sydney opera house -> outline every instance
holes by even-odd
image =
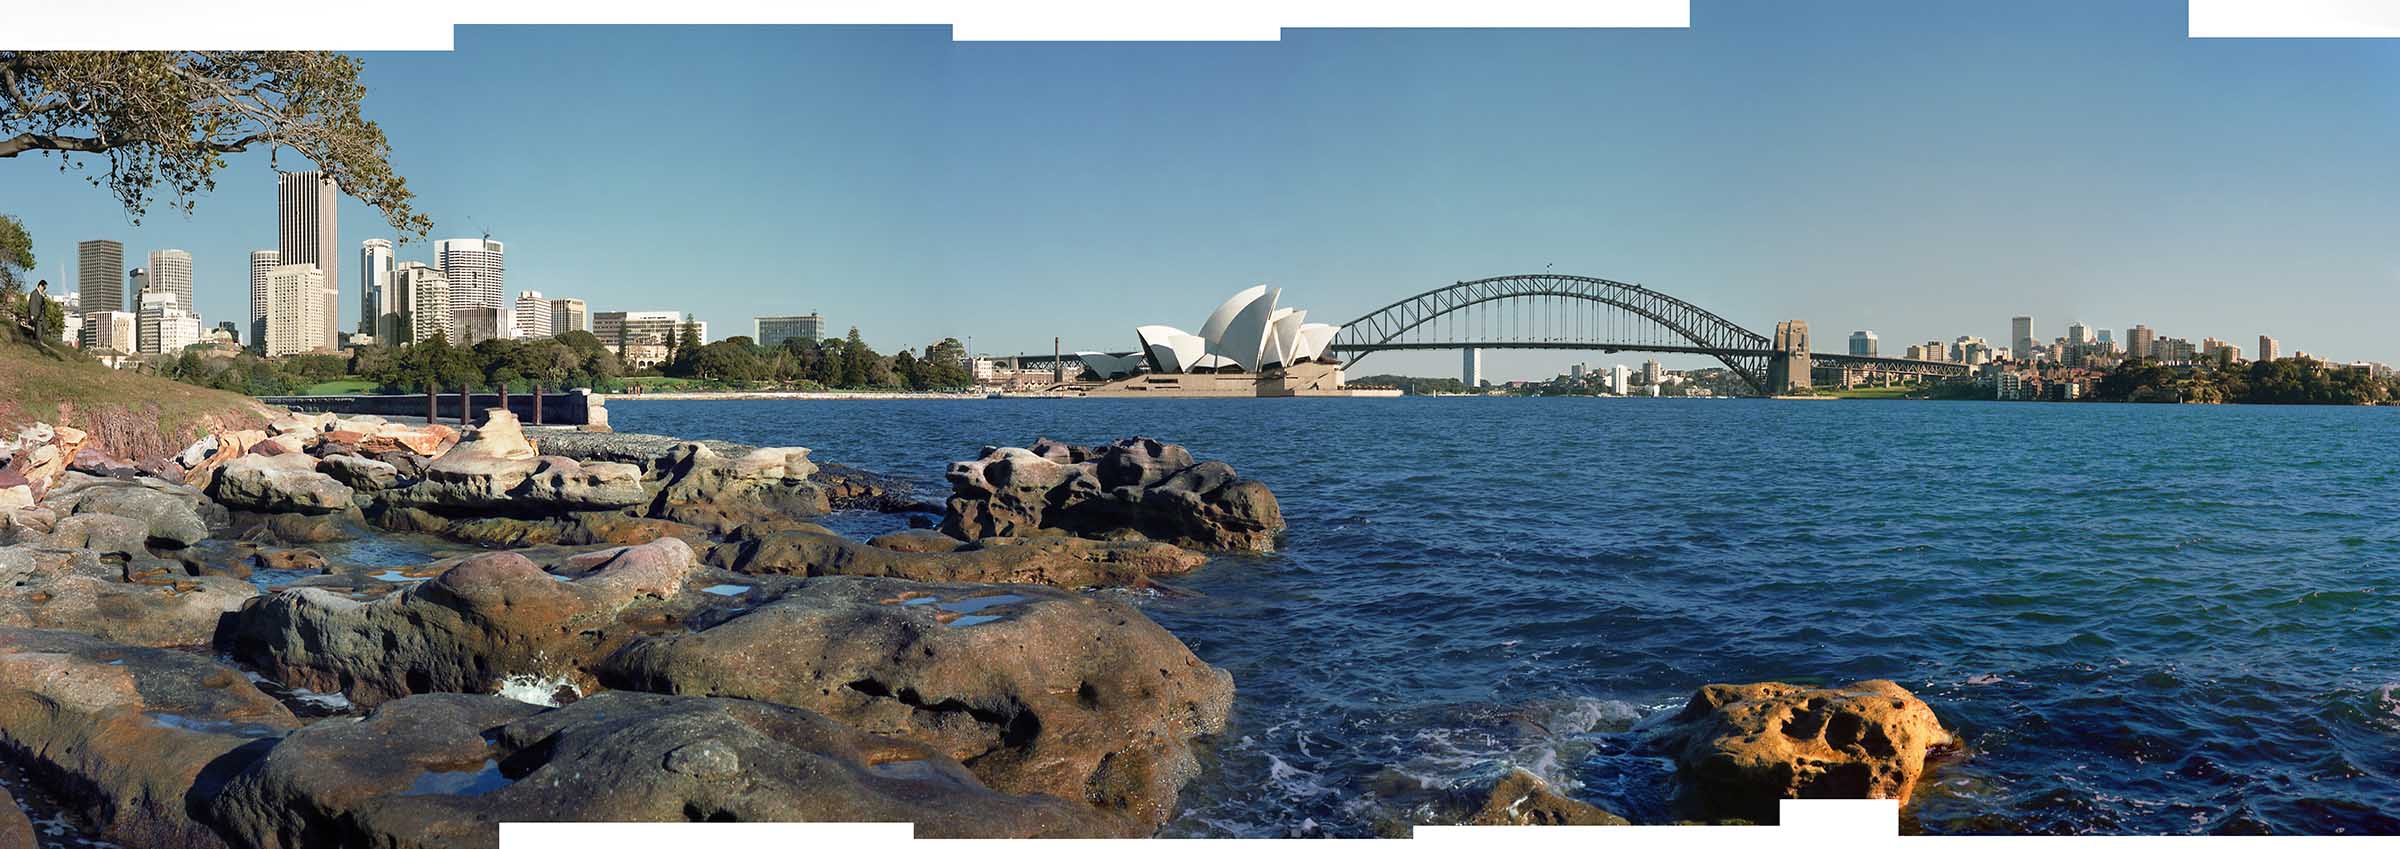
[[[1279,306],[1281,290],[1259,285],[1240,291],[1213,310],[1196,334],[1166,325],[1145,325],[1135,329],[1141,349],[1128,355],[1078,351],[1077,356],[1090,374],[1104,382],[1088,394],[1232,395],[1239,396],[1360,395],[1344,388],[1340,363],[1325,351],[1338,329],[1330,324],[1305,322],[1307,311]]]

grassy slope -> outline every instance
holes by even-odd
[[[83,357],[71,349],[37,347],[25,342],[14,324],[0,324],[0,392],[0,433],[10,434],[35,421],[73,426],[90,432],[104,450],[121,457],[154,457],[177,451],[201,434],[214,430],[263,426],[269,415],[268,408],[245,396],[202,388],[163,379],[115,371]]]

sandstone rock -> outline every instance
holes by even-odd
[[[582,511],[546,518],[500,516],[453,517],[414,507],[387,507],[376,514],[375,521],[386,529],[441,536],[451,540],[492,548],[511,549],[542,545],[636,545],[666,538],[681,539],[698,549],[710,544],[710,535],[705,530],[669,520],[630,516],[618,512]]]
[[[782,457],[781,466],[759,459],[745,465],[727,460],[702,443],[685,443],[670,451],[659,468],[663,482],[651,515],[697,526],[720,534],[748,523],[821,516],[832,509],[825,490],[792,473],[795,468],[815,469],[805,458],[806,449],[761,449],[744,455],[745,459],[767,456]],[[762,456],[761,451],[782,453]]]
[[[405,452],[423,458],[433,458],[441,455],[459,440],[459,434],[455,429],[437,423],[418,427],[387,424],[378,427],[360,440],[357,446],[362,453],[373,455],[398,452]]]
[[[905,553],[939,553],[955,551],[963,545],[959,540],[935,531],[920,529],[913,529],[883,534],[871,539],[868,544],[875,547]]]
[[[1560,795],[1538,776],[1521,768],[1514,768],[1497,782],[1483,807],[1464,821],[1464,825],[1629,825],[1625,819],[1586,803]]]
[[[216,434],[208,434],[192,443],[176,455],[174,459],[180,465],[187,469],[197,466],[217,451],[221,441]]]
[[[269,422],[268,430],[278,436],[295,434],[310,435],[321,433],[329,427],[338,417],[331,413],[303,414],[297,413]]]
[[[69,800],[113,842],[135,847],[223,847],[219,835],[193,817],[225,776],[239,770],[270,741],[299,724],[283,706],[248,684],[240,672],[186,652],[125,646],[67,632],[0,628],[0,745],[30,760],[36,772],[62,776]]]
[[[806,479],[816,471],[816,466],[807,459],[811,449],[793,447],[789,448],[758,448],[744,454],[731,461],[731,474],[735,477],[761,480]]]
[[[1785,798],[1855,798],[1908,800],[1930,750],[1951,745],[1953,739],[1926,704],[1892,681],[1872,680],[1838,688],[1811,688],[1773,682],[1742,685],[1714,684],[1701,688],[1681,711],[1645,729],[1644,744],[1675,759],[1683,804],[1702,818],[1777,822],[1777,800]]]
[[[399,484],[399,470],[390,463],[355,455],[339,454],[323,458],[316,465],[315,469],[358,491],[379,491],[391,488]]]
[[[860,544],[826,531],[801,529],[752,532],[745,529],[733,539],[710,550],[710,564],[745,574],[817,576],[839,575],[901,578],[935,582],[1034,584],[1073,588],[1103,586],[1143,586],[1152,578],[1183,574],[1205,564],[1206,556],[1170,545],[1140,540],[1106,541],[1061,537],[985,540],[938,552],[914,552]]]
[[[0,549],[0,627],[26,627],[73,631],[127,644],[162,647],[211,645],[228,615],[257,593],[247,582],[219,577],[186,578],[170,565],[167,573],[137,584],[119,579],[124,573],[86,550],[61,550],[14,546]],[[151,573],[151,567],[129,564],[126,568]]]
[[[1184,448],[1145,437],[1085,448],[1042,440],[1032,449],[990,448],[977,460],[952,464],[947,476],[953,489],[940,530],[945,534],[965,540],[1038,535],[1045,530],[1091,536],[1130,531],[1162,541],[1206,549],[1268,551],[1283,526],[1278,503],[1263,484],[1236,476],[1230,466],[1220,462],[1196,462]]]
[[[216,475],[209,495],[229,507],[266,512],[331,513],[353,506],[353,490],[331,477],[316,471],[317,460],[302,452],[276,456],[246,455],[227,461]]]
[[[137,464],[116,458],[95,448],[86,447],[77,451],[69,461],[69,470],[89,475],[116,478],[133,478],[142,471]]]
[[[1154,827],[1173,813],[1175,796],[1196,768],[1191,740],[1222,731],[1232,692],[1231,676],[1199,660],[1182,643],[1125,603],[1038,587],[919,583],[885,578],[811,578],[712,623],[694,620],[688,630],[636,638],[601,664],[600,680],[611,687],[692,695],[731,696],[807,708],[864,731],[922,742],[967,765],[985,784],[1006,793],[1043,793],[1090,804]]]
[[[0,510],[13,510],[33,506],[36,502],[30,484],[0,480]],[[0,473],[6,475],[16,481],[23,481],[22,477],[11,473]]]
[[[641,486],[640,469],[629,464],[605,462],[580,463],[564,457],[541,457],[521,496],[542,504],[569,510],[609,510],[633,507],[647,503],[651,495]]]
[[[167,548],[187,547],[208,538],[210,529],[198,510],[204,502],[200,493],[192,488],[155,479],[122,480],[76,476],[69,478],[50,499],[53,505],[73,514],[103,514],[123,518],[136,524],[149,544]]]
[[[306,548],[264,549],[253,554],[250,561],[255,569],[322,573],[327,570],[327,560],[320,552]]]
[[[0,786],[0,849],[39,849],[40,844],[31,820],[6,788]]]
[[[140,520],[112,515],[87,513],[67,516],[58,520],[45,543],[51,547],[88,549],[102,554],[147,555],[148,530]]]
[[[330,513],[265,513],[241,512],[230,517],[242,540],[263,545],[312,545],[356,539],[366,535],[359,514],[352,510]]]
[[[607,642],[619,614],[640,600],[673,597],[694,565],[690,548],[678,539],[600,553],[608,559],[580,577],[562,581],[518,553],[493,553],[467,558],[431,580],[365,603],[313,587],[258,598],[238,612],[228,643],[232,654],[285,684],[325,692],[340,691],[363,706],[423,692],[491,692],[511,674],[586,680],[581,668],[587,658],[614,646]]]
[[[310,436],[297,432],[287,432],[264,439],[251,446],[248,453],[263,456],[276,456],[292,454],[305,454],[312,443]]]
[[[860,733],[804,710],[737,700],[606,693],[558,709],[545,710],[489,697],[431,694],[388,703],[358,723],[324,723],[293,733],[217,797],[214,814],[241,842],[267,849],[357,845],[412,849],[496,846],[499,821],[914,821],[920,837],[1137,837],[1129,823],[1054,799],[1008,796],[986,789],[954,762],[921,746]]]

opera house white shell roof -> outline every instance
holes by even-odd
[[[1331,325],[1305,323],[1306,311],[1278,307],[1281,290],[1261,285],[1241,290],[1212,311],[1196,335],[1166,325],[1147,325],[1135,328],[1142,348],[1137,354],[1156,373],[1237,370],[1250,373],[1314,360],[1323,356],[1337,329]],[[1095,366],[1094,371],[1105,377],[1111,373]],[[1104,363],[1119,367],[1130,364]]]

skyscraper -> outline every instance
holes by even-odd
[[[2263,334],[2258,337],[2257,357],[2259,361],[2272,361],[2278,359],[2280,355],[2280,345],[2278,339]]]
[[[267,280],[269,273],[282,264],[279,251],[261,250],[250,253],[250,314],[249,345],[253,350],[264,352],[267,318]]]
[[[338,259],[334,254],[338,240],[337,210],[339,191],[334,181],[317,171],[278,174],[278,210],[279,258],[284,265],[314,265],[318,270],[323,292],[319,293],[323,301],[318,311],[322,346],[329,350],[339,348]],[[311,343],[298,350],[317,347],[318,343]]]
[[[360,252],[360,279],[361,291],[360,312],[357,328],[358,332],[375,336],[379,344],[387,347],[393,343],[383,338],[391,322],[388,317],[396,312],[396,293],[391,290],[390,279],[396,260],[391,240],[377,238],[362,241]]]
[[[2016,360],[2030,360],[2037,344],[2033,331],[2033,320],[2031,316],[2017,316],[2011,319],[2011,344]]]
[[[1463,350],[1462,381],[1468,390],[1473,390],[1479,387],[1482,381],[1482,363],[1481,350],[1474,348],[1467,348]]]
[[[395,344],[411,344],[429,340],[438,334],[451,339],[451,315],[447,294],[447,282],[438,271],[422,263],[410,261],[398,263],[393,272],[391,285],[396,295],[396,311],[390,321]]]
[[[521,292],[517,300],[513,317],[515,334],[518,338],[529,339],[549,337],[553,335],[550,303],[538,290]]]
[[[312,263],[295,263],[276,266],[267,274],[267,327],[265,350],[266,356],[282,356],[303,353],[320,348],[331,350],[333,346],[325,344],[326,332],[325,307],[327,302],[323,272]]]
[[[590,331],[588,310],[584,301],[574,298],[557,298],[550,301],[551,323],[551,331],[553,335],[563,334],[574,331]]]
[[[2127,356],[2134,359],[2139,359],[2153,356],[2153,345],[2156,338],[2155,331],[2145,325],[2138,324],[2127,331],[2126,348]]]
[[[1853,356],[1865,356],[1870,357],[1877,356],[1877,346],[1878,338],[1876,334],[1868,330],[1860,330],[1853,333],[1849,341],[1849,353]]]
[[[78,290],[84,314],[93,315],[124,311],[125,307],[123,253],[123,244],[112,240],[92,240],[78,243]],[[86,332],[83,339],[84,348],[95,347],[93,334]],[[131,339],[125,339],[124,344],[130,349]]]
[[[151,291],[160,291],[174,294],[182,308],[188,312],[192,309],[194,298],[192,259],[188,252],[177,249],[152,250],[148,256],[147,268],[150,279],[149,286]]]
[[[2092,343],[2091,330],[2088,325],[2078,322],[2068,324],[2067,342],[2071,345],[2087,345]]]
[[[504,302],[504,246],[502,242],[486,238],[441,239],[435,242],[435,268],[449,281],[452,312],[469,308],[503,309],[507,306]]]

